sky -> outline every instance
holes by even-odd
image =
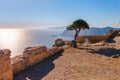
[[[0,0],[0,27],[17,27],[17,28],[21,27],[25,28],[36,27],[42,28],[53,27],[62,26],[66,26],[72,23],[74,20],[79,19],[83,19],[89,23],[90,27],[103,27],[107,26],[118,27],[120,26],[119,21],[120,23],[120,0]]]

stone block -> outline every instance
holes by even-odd
[[[24,60],[22,55],[18,55],[20,56],[15,56],[17,57],[12,58],[11,63],[12,61],[12,67],[14,75],[15,74],[25,69],[26,67],[26,61]]]
[[[13,80],[13,74],[12,67],[10,59],[11,51],[8,49],[2,49],[4,50],[0,50],[0,80]]]

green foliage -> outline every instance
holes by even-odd
[[[77,19],[79,20],[75,20],[72,24],[67,27],[67,30],[78,30],[85,29],[89,29],[89,24],[85,21],[81,19]]]
[[[78,35],[81,29],[89,29],[89,24],[85,21],[82,19],[77,19],[79,20],[75,20],[72,24],[67,27],[67,30],[75,30],[76,34],[75,32],[74,41],[74,42],[73,45],[74,43],[73,47],[76,48],[77,47],[76,38]]]

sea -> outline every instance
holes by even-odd
[[[56,29],[15,29],[11,28],[9,29],[0,29],[0,49],[10,49],[11,51],[11,57],[13,57],[23,54],[24,49],[28,47],[41,46],[46,46],[47,48],[51,48],[53,45],[56,39],[60,39],[58,38],[65,40],[72,40],[73,38],[74,37],[67,36],[63,36],[59,35],[65,30],[63,29],[58,29],[60,28]]]

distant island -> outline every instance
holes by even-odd
[[[83,30],[78,34],[81,36],[88,36],[86,35],[90,36],[88,35],[94,35],[92,36],[97,35],[102,35],[106,34],[111,30],[120,30],[120,28],[116,28],[108,26],[108,27],[101,28],[93,27],[89,29]],[[65,30],[59,35],[66,36],[74,36],[75,31],[74,33],[74,31],[69,31]]]

